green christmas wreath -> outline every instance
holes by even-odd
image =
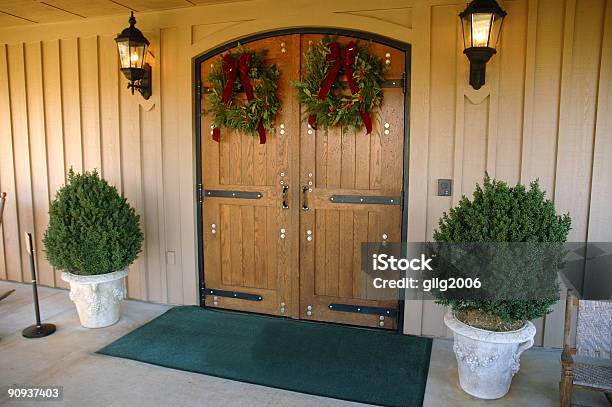
[[[212,131],[213,139],[218,142],[221,128],[227,128],[239,131],[246,134],[259,135],[260,143],[264,144],[266,140],[266,130],[272,132],[274,128],[274,119],[282,104],[277,95],[277,83],[280,73],[276,65],[265,63],[266,51],[256,52],[240,47],[235,51],[229,52],[213,64],[208,80],[211,85],[211,92],[208,99],[209,108],[204,110],[203,114],[213,114],[213,127]],[[246,98],[238,97],[239,93],[245,93]]]
[[[309,124],[313,128],[321,128],[325,129],[338,125],[346,129],[359,130],[365,125],[368,135],[372,130],[372,125],[370,113],[380,106],[383,98],[382,87],[386,66],[381,59],[369,52],[367,46],[352,41],[345,45],[341,45],[334,37],[325,36],[322,40],[315,44],[311,44],[305,54],[302,69],[304,73],[302,80],[291,83],[297,90],[300,103],[305,106]],[[341,74],[345,74],[347,81],[344,83],[337,81]]]

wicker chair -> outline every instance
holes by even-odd
[[[612,406],[612,361],[611,357],[612,329],[612,301],[599,301],[581,300],[574,294],[572,290],[568,290],[564,331],[564,344],[561,359],[562,366],[560,388],[560,397],[561,407],[570,407],[572,402],[572,391],[574,387],[595,391],[603,392]]]

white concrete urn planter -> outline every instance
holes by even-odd
[[[520,357],[523,352],[533,346],[536,327],[529,321],[519,330],[508,332],[497,332],[479,329],[467,325],[455,318],[451,310],[444,317],[445,324],[454,333],[454,350],[458,364],[459,382],[462,389],[470,395],[483,399],[499,399],[508,393],[513,376],[520,370]]]
[[[69,299],[75,303],[79,317],[82,326],[88,328],[100,328],[109,326],[114,324],[120,319],[120,305],[122,300],[126,297],[125,278],[128,273],[128,269],[122,270],[110,273],[97,275],[78,275],[67,272],[61,274],[62,279],[70,284],[70,288]]]

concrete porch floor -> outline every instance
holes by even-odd
[[[63,406],[223,406],[346,406],[359,404],[275,389],[150,365],[134,361],[95,354],[95,351],[164,312],[170,307],[134,301],[124,301],[122,319],[112,327],[96,330],[81,328],[76,311],[65,290],[40,287],[39,294],[43,321],[57,324],[58,330],[52,336],[42,339],[29,340],[21,337],[21,330],[34,322],[30,285],[0,282],[0,291],[15,289],[13,294],[0,302],[0,405],[13,406],[38,405],[42,402],[11,401],[7,398],[6,387],[10,385],[60,385],[64,387]],[[510,393],[504,399],[493,401],[478,400],[462,392],[458,387],[456,367],[451,340],[435,339],[433,348],[424,404],[425,407],[451,406],[490,407],[521,406],[558,406],[559,351],[540,349],[529,350],[522,357],[520,373],[515,377]],[[598,407],[608,405],[603,395],[598,393],[582,392],[576,395],[580,405]]]

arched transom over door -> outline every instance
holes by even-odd
[[[281,72],[279,87],[282,109],[276,119],[276,130],[263,145],[254,137],[222,129],[220,142],[213,141],[211,134],[212,116],[201,116],[202,158],[202,185],[205,306],[262,313],[295,318],[395,329],[397,325],[398,301],[380,301],[374,296],[371,279],[361,272],[361,242],[399,242],[401,238],[402,207],[401,199],[393,204],[379,204],[376,197],[402,197],[404,181],[404,88],[405,52],[376,42],[369,44],[370,51],[389,63],[382,107],[372,115],[373,131],[367,136],[364,130],[349,132],[339,127],[327,130],[310,129],[290,82],[301,77],[301,60],[311,42],[320,41],[322,34],[291,34],[262,39],[245,44],[251,50],[267,50],[267,62],[276,64]],[[212,65],[222,55],[217,55],[201,63],[201,105],[205,109],[207,105],[208,76]],[[339,36],[339,43],[347,43],[354,38]]]

